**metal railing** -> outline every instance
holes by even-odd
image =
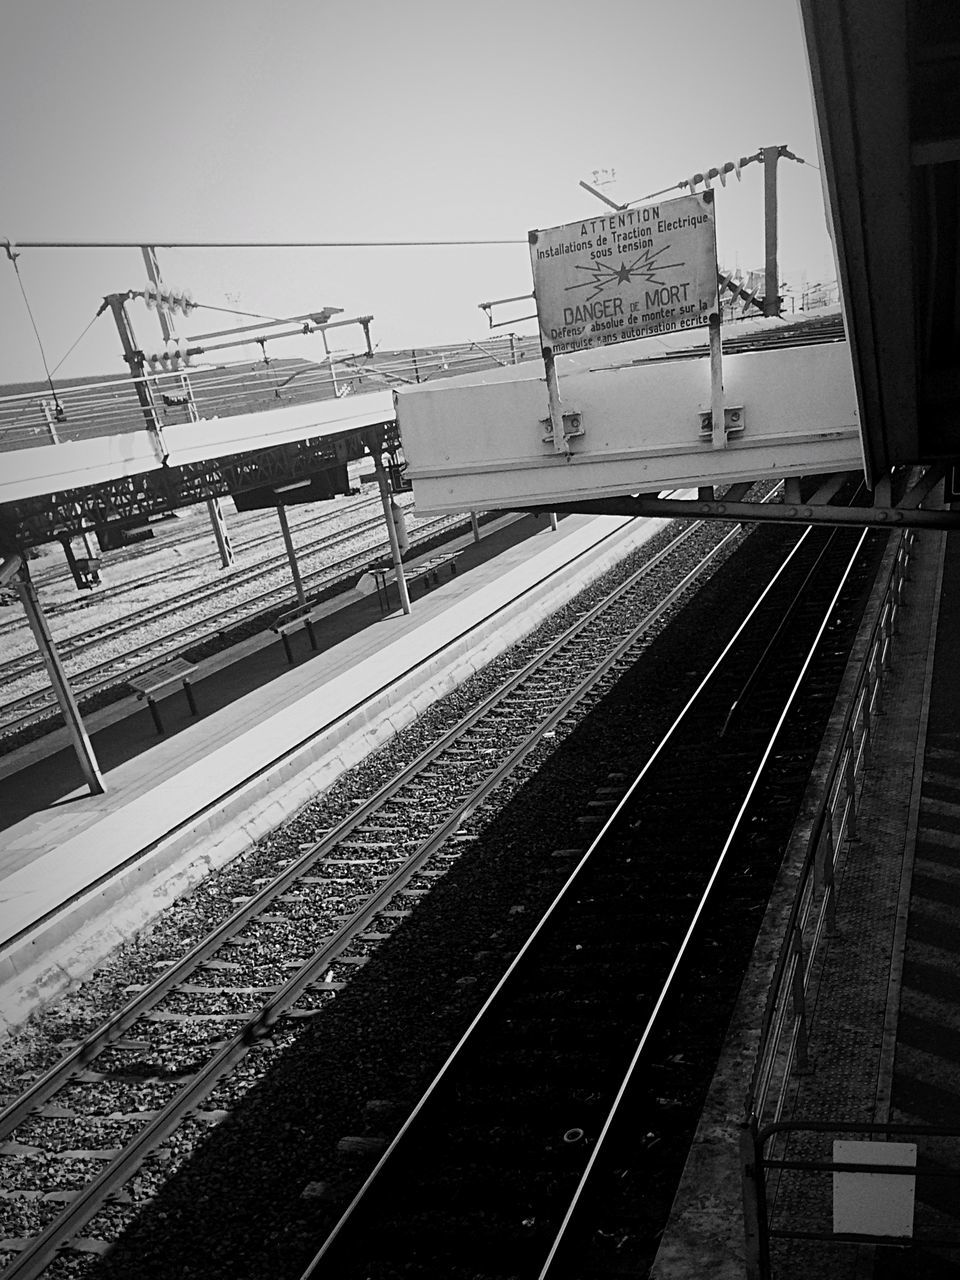
[[[538,338],[510,334],[476,341],[375,353],[373,358],[334,352],[329,363],[317,364],[275,359],[270,362],[188,366],[178,372],[152,373],[146,376],[161,427],[191,420],[189,398],[199,417],[224,417],[337,398],[346,393],[360,393],[519,363],[540,356]],[[0,396],[0,451],[52,444],[143,429],[143,414],[131,377],[121,376],[58,386],[59,415],[55,412],[48,388]],[[189,378],[189,393],[182,379]]]
[[[798,1128],[815,1129],[816,1124],[786,1123],[781,1119],[793,1077],[809,1071],[808,1024],[808,995],[823,940],[836,934],[836,861],[843,842],[857,837],[857,810],[872,749],[875,719],[879,711],[911,556],[914,532],[903,531],[894,550],[875,621],[869,636],[834,752],[828,765],[821,798],[814,814],[763,1015],[753,1074],[747,1094],[741,1146],[747,1273],[751,1280],[766,1280],[769,1276],[769,1241],[771,1234],[767,1216],[767,1172],[789,1167],[780,1156],[785,1134]],[[863,1134],[870,1126],[851,1126]],[[835,1238],[829,1230],[821,1238]]]
[[[935,1182],[953,1182],[950,1195],[956,1203],[960,1189],[960,1126],[829,1121],[792,1121],[772,1123],[759,1128],[753,1120],[748,1124],[743,1148],[757,1169],[758,1211],[754,1249],[748,1248],[747,1275],[765,1280],[772,1276],[770,1241],[782,1240],[894,1246],[918,1252],[922,1250],[960,1251],[960,1227],[953,1212],[943,1216],[926,1208],[927,1202],[943,1202],[944,1196],[931,1188]],[[766,1213],[765,1179],[769,1170],[780,1176],[784,1171],[821,1179],[821,1219],[831,1207],[831,1222],[819,1220],[809,1205],[818,1199],[806,1194],[807,1227],[772,1228]],[[837,1153],[804,1158],[767,1155],[767,1146],[781,1145],[792,1135],[805,1135],[809,1141],[834,1135],[841,1140],[865,1139],[881,1161],[837,1158]],[[850,1174],[883,1179],[886,1217],[883,1230],[844,1230],[848,1218],[865,1218],[859,1225],[873,1225],[884,1211],[863,1212],[862,1207],[880,1194],[876,1183],[843,1189],[837,1179]],[[894,1163],[892,1139],[917,1138],[910,1163]],[[913,1184],[891,1193],[889,1178],[908,1179]],[[914,1220],[915,1200],[922,1200],[916,1215],[922,1220],[919,1230]],[[828,1174],[833,1187],[822,1186]],[[881,1162],[886,1150],[888,1162]]]

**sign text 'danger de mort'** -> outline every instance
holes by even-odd
[[[718,290],[713,192],[704,192],[529,233],[530,247],[542,345],[559,354],[707,324],[709,314],[718,310]]]

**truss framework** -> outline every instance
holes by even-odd
[[[166,467],[88,487],[72,489],[0,506],[0,550],[22,550],[98,528],[118,528],[206,500],[261,487],[285,484],[362,457],[366,446],[362,430],[341,435],[288,443],[194,464]],[[394,421],[383,424],[382,447],[399,468],[399,435]]]

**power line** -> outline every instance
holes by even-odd
[[[89,330],[103,312],[101,308],[93,316],[80,335],[70,347],[65,354],[53,369],[50,376],[57,372],[76,347],[83,339]]]
[[[286,249],[398,248],[403,247],[445,247],[527,245],[527,239],[382,240],[322,242],[308,241],[179,241],[158,238],[132,241],[128,240],[99,241],[95,240],[25,240],[14,242],[7,240],[5,246],[9,255],[11,249],[66,248],[77,249],[140,248],[147,247],[171,249]]]
[[[13,266],[30,321],[38,344],[45,373],[56,407],[56,413],[58,420],[64,416],[64,411],[57,394],[47,362],[41,338],[39,332],[20,273],[17,261],[18,255],[12,248],[8,240],[5,246],[7,255]]]

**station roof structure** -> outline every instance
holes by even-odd
[[[960,455],[960,275],[960,6],[946,0],[801,0],[825,181],[862,417],[867,475],[871,485],[895,467],[907,464],[955,463]]]
[[[280,360],[184,370],[190,390],[177,372],[149,376],[159,430],[148,427],[130,377],[89,380],[57,391],[66,413],[57,418],[49,390],[28,389],[0,399],[0,553],[7,554],[92,529],[124,525],[210,498],[294,483],[360,458],[366,449],[382,448],[397,460],[400,450],[392,387],[443,376],[458,369],[502,364],[534,355],[534,346],[503,338],[486,343],[377,353],[375,360],[342,356],[332,365]]]

